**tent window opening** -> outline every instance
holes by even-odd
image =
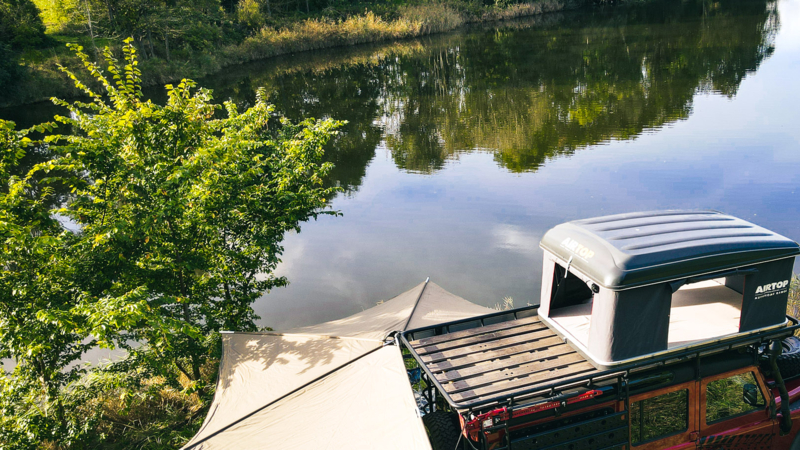
[[[713,279],[683,285],[672,294],[670,313],[668,344],[669,348],[677,347],[694,342],[737,333],[740,331],[740,322],[743,304],[743,276],[730,277]]]
[[[597,288],[597,294],[590,287],[591,283],[555,262],[553,271],[548,317],[575,341],[590,349],[600,347],[609,359],[637,356],[680,347],[698,342],[739,333],[744,301],[745,276],[737,275],[715,278],[689,278],[617,291],[606,288]]]
[[[566,279],[564,275],[566,268],[556,264],[554,272],[553,284],[551,302],[551,309],[555,309],[563,307],[592,303],[593,293],[591,289],[586,283],[571,272],[567,273]]]
[[[550,309],[550,317],[572,334],[574,338],[585,344],[588,338],[593,306],[594,294],[586,282],[568,271],[565,279],[565,268],[555,263],[551,290]]]

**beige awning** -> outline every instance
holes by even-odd
[[[430,449],[409,382],[399,347],[384,344],[384,339],[394,332],[486,314],[494,310],[475,305],[450,293],[433,283],[426,282],[382,304],[347,318],[283,332],[259,333],[223,333],[223,354],[216,393],[206,420],[198,433],[184,448],[197,450],[278,448],[285,449]]]
[[[472,303],[445,290],[433,282],[423,282],[414,288],[370,309],[345,318],[315,325],[288,330],[287,333],[358,337],[378,339],[382,340],[393,331],[402,331],[486,314],[495,311]]]

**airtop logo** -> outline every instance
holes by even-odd
[[[593,257],[595,253],[575,240],[570,238],[567,238],[562,241],[561,246],[563,247],[585,260],[589,259]]]
[[[784,280],[784,281],[767,284],[759,286],[756,291],[756,294],[769,293],[778,290],[786,288],[789,284],[789,280]]]

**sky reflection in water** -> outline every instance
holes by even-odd
[[[539,302],[541,254],[537,244],[546,230],[562,221],[620,212],[669,208],[712,208],[745,218],[800,241],[798,189],[800,185],[800,156],[795,113],[800,94],[795,76],[798,67],[797,3],[737,2],[704,17],[689,5],[682,12],[663,6],[597,14],[573,24],[571,14],[528,28],[476,31],[421,42],[423,50],[393,57],[373,66],[362,64],[280,77],[274,100],[289,116],[304,113],[350,119],[338,163],[350,163],[338,180],[349,190],[331,203],[344,217],[324,217],[286,238],[284,261],[278,272],[290,278],[291,286],[270,293],[255,305],[265,324],[277,329],[319,322],[351,314],[404,291],[429,276],[446,289],[488,307],[510,295],[517,306]],[[358,160],[369,161],[361,178]]]

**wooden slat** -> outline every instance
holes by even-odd
[[[533,323],[540,322],[538,315],[534,315],[529,317],[485,326],[471,329],[454,332],[413,341],[408,343],[414,348],[425,346],[476,335],[515,327]]]
[[[447,371],[435,374],[436,379],[443,384],[449,382],[480,375],[508,368],[521,366],[531,362],[533,359],[537,362],[557,356],[569,354],[577,354],[571,346],[567,345],[558,345],[544,350],[531,353],[525,353],[503,359],[498,359],[459,369]]]
[[[435,377],[451,400],[462,405],[479,404],[498,396],[510,396],[558,381],[568,382],[590,376],[597,371],[586,359],[566,343],[535,316],[411,341],[410,344],[419,359]]]
[[[510,356],[522,353],[530,353],[534,351],[541,351],[557,345],[567,345],[557,335],[549,338],[543,339],[533,342],[512,346],[497,350],[488,351],[472,355],[468,355],[458,358],[454,358],[433,364],[425,364],[432,372],[438,372],[470,366],[480,362],[492,360],[506,356]]]
[[[468,354],[474,354],[480,352],[485,352],[495,350],[520,344],[528,345],[533,350],[538,347],[538,341],[556,335],[549,329],[543,330],[505,338],[493,340],[477,344],[444,351],[421,356],[422,361],[427,364],[434,363]]]
[[[417,348],[416,350],[419,355],[434,353],[484,342],[533,332],[547,329],[546,325],[540,322],[531,324],[489,333],[470,336],[450,341]]]
[[[497,383],[479,388],[460,392],[451,395],[452,399],[457,402],[462,402],[483,397],[491,397],[500,393],[509,394],[540,383],[545,380],[564,379],[568,377],[586,373],[597,370],[589,363],[584,361],[553,370],[524,377]]]
[[[523,366],[508,368],[492,373],[486,374],[482,376],[465,379],[450,383],[443,384],[444,389],[449,393],[454,393],[474,389],[515,378],[524,377],[537,373],[571,365],[580,362],[585,362],[585,360],[580,354],[572,353],[555,358],[543,361],[539,361]]]

